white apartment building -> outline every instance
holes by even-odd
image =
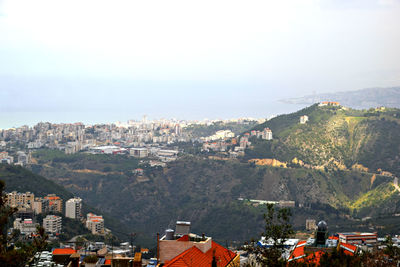
[[[47,233],[60,233],[62,228],[62,218],[59,216],[51,215],[47,215],[43,220],[43,227]]]
[[[74,197],[76,198],[69,199],[66,203],[65,214],[66,217],[74,219],[80,219],[82,216],[82,199],[78,197]]]
[[[272,132],[269,128],[265,128],[263,132],[262,133],[262,139],[268,140],[272,140],[273,139]]]
[[[93,234],[97,234],[101,235],[104,234],[104,220],[102,216],[99,216],[92,213],[88,213],[87,215],[86,226],[92,233]]]

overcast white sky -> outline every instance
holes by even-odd
[[[271,113],[267,106],[273,100],[312,93],[361,89],[367,87],[400,85],[400,0],[292,0],[256,0],[242,1],[228,0],[176,1],[172,0],[120,1],[54,1],[40,1],[0,0],[0,117],[0,127],[6,116],[26,112],[42,116],[47,112],[64,114],[63,119],[68,119],[67,112],[111,112],[124,118],[139,118],[141,114],[195,118],[207,117],[260,116]],[[24,123],[20,117],[14,124]],[[74,116],[69,120],[80,120]],[[37,117],[37,121],[47,119]]]

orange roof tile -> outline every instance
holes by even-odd
[[[216,259],[218,267],[224,267],[228,265],[237,255],[237,254],[231,251],[212,241],[212,247],[205,253],[204,253],[196,247],[192,247],[183,252],[171,260],[165,262],[165,267],[172,266],[183,267],[188,266],[207,267],[211,266],[214,254]]]
[[[76,251],[76,250],[69,248],[57,248],[53,250],[52,254],[55,255],[71,255],[77,252]]]
[[[299,241],[296,246],[292,252],[291,256],[289,258],[290,262],[292,260],[296,260],[305,256],[304,249],[305,244],[306,246],[306,241]]]
[[[46,196],[45,199],[54,200],[58,200],[61,199],[57,196]]]
[[[344,243],[340,243],[339,246],[341,248],[342,248],[345,254],[353,256],[355,253],[357,249],[357,247],[351,244]]]

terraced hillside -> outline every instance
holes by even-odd
[[[366,167],[365,171],[375,173],[389,172],[400,177],[400,109],[373,109],[361,111],[338,107],[334,107],[313,105],[298,112],[286,115],[281,115],[254,128],[260,130],[268,126],[273,132],[275,137],[273,141],[265,141],[258,139],[253,139],[254,147],[247,151],[247,158],[260,158],[271,157],[282,161],[291,162],[295,157],[304,163],[315,167],[335,169],[351,169],[355,165],[361,167]],[[310,120],[305,124],[299,124],[299,117],[306,114]]]

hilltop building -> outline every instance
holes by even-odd
[[[80,219],[82,216],[82,199],[78,197],[77,197],[70,199],[67,202],[66,200],[65,216],[72,219]]]
[[[62,228],[62,219],[60,216],[52,215],[47,215],[43,220],[43,228],[44,228],[46,232],[55,234],[56,233],[60,233]]]
[[[307,123],[309,119],[307,115],[304,115],[300,117],[300,124],[306,124]]]
[[[213,241],[211,237],[206,237],[205,235],[199,236],[190,232],[190,222],[177,221],[175,231],[171,229],[167,229],[164,236],[158,240],[158,255],[159,263],[164,264],[164,267],[175,266],[195,266],[199,267],[206,266],[208,267],[213,265],[221,267],[232,266],[240,266],[240,256],[232,251],[225,248]]]
[[[317,105],[320,106],[340,106],[340,103],[338,102],[326,101],[322,101],[324,102],[321,102]]]
[[[262,133],[262,139],[267,140],[271,140],[273,139],[272,132],[269,128],[265,128],[263,132]]]

